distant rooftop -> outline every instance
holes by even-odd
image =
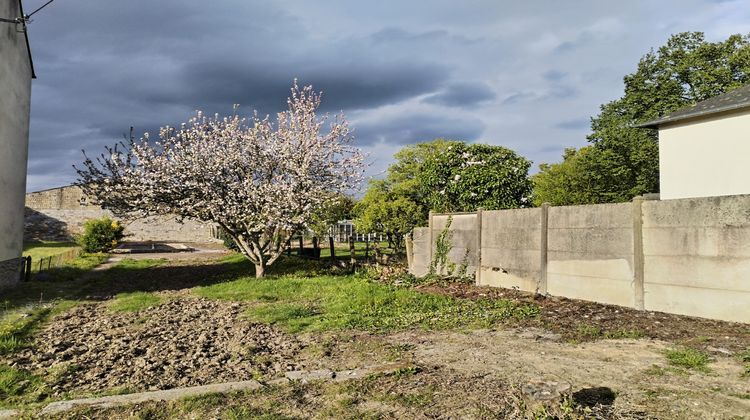
[[[750,84],[744,86],[734,90],[697,103],[691,106],[679,109],[663,117],[643,123],[635,125],[635,127],[644,128],[654,128],[666,123],[674,122],[692,118],[706,116],[722,112],[750,107]]]

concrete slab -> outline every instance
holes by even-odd
[[[257,381],[253,380],[247,381],[233,382],[167,390],[155,391],[121,395],[53,402],[45,407],[40,413],[42,415],[49,415],[71,410],[79,406],[85,406],[102,408],[106,408],[121,405],[132,404],[150,401],[172,401],[181,399],[187,397],[211,393],[222,393],[243,390],[253,390],[261,388],[263,385]]]
[[[18,410],[10,409],[0,409],[0,420],[12,419],[19,415],[19,411]]]

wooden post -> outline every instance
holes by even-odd
[[[351,267],[353,272],[355,269],[356,263],[355,244],[353,236],[350,236],[349,239],[350,260]]]
[[[329,240],[330,254],[331,259],[334,260],[335,258],[335,253],[334,238],[331,236],[329,236]]]
[[[369,259],[369,238],[365,237],[365,261],[368,261]]]
[[[27,282],[30,281],[31,277],[32,267],[32,258],[31,256],[27,256],[27,261],[26,268],[25,279]]]
[[[299,256],[303,256],[303,250],[304,246],[303,241],[303,237],[304,236],[300,235],[299,240]]]
[[[537,289],[537,293],[546,294],[548,289],[547,280],[548,250],[548,225],[549,203],[543,203],[541,207],[540,234],[540,277]]]
[[[48,256],[48,261],[47,270],[50,270],[51,268],[52,256],[50,256],[49,258]]]
[[[634,306],[636,309],[645,310],[644,287],[644,264],[643,235],[643,228],[642,205],[645,197],[639,196],[633,199],[632,211],[633,225],[633,249],[634,253],[633,260],[633,278],[634,300]]]

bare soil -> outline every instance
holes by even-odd
[[[641,311],[629,308],[557,297],[536,295],[515,290],[483,287],[459,283],[419,286],[422,291],[469,299],[502,298],[533,303],[541,307],[541,314],[537,319],[526,321],[522,325],[542,328],[560,335],[566,341],[587,341],[609,337],[646,338],[673,342],[728,355],[750,349],[750,325],[648,311]]]
[[[211,418],[252,418],[264,415],[297,418],[526,418],[543,415],[621,419],[626,418],[748,418],[750,411],[750,378],[744,375],[738,353],[750,348],[750,326],[521,293],[517,291],[453,284],[419,286],[422,291],[469,299],[502,298],[539,304],[542,313],[536,319],[512,322],[487,330],[463,331],[435,331],[413,330],[387,334],[353,331],[292,335],[272,327],[243,319],[244,304],[195,298],[187,289],[198,272],[205,277],[221,271],[222,267],[206,268],[178,265],[154,268],[149,276],[167,279],[155,290],[164,301],[157,306],[130,313],[111,312],[107,299],[120,291],[142,290],[148,278],[119,283],[114,289],[92,289],[92,296],[103,301],[85,303],[55,317],[35,335],[33,347],[0,360],[55,380],[50,387],[60,395],[149,390],[251,379],[268,381],[292,370],[353,369],[395,362],[406,368],[391,373],[344,383],[313,382],[274,386],[255,393],[209,397],[201,402],[164,403],[158,402],[101,410],[80,409],[63,417],[116,418],[146,417]],[[706,371],[670,366],[664,351],[682,346],[704,349],[712,357]],[[549,383],[563,391],[544,401],[527,390]]]
[[[10,365],[38,372],[55,372],[52,388],[55,395],[71,392],[142,391],[251,379],[256,377],[269,376],[300,368],[294,362],[295,355],[304,347],[300,341],[269,326],[245,321],[238,318],[245,308],[241,304],[214,301],[187,296],[183,294],[160,292],[167,302],[136,312],[112,312],[106,303],[86,303],[58,316],[35,336],[32,347],[11,356]]]

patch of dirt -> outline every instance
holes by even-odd
[[[107,304],[83,304],[57,317],[35,336],[33,347],[10,356],[9,364],[43,373],[55,373],[59,379],[51,386],[55,394],[71,391],[101,391],[111,389],[143,390],[172,388],[251,379],[259,375],[272,376],[288,371],[303,368],[293,360],[304,346],[301,341],[270,326],[246,321],[239,317],[245,308],[240,304],[165,294],[166,302],[154,307],[135,312],[114,313],[108,309]]]
[[[742,417],[750,411],[750,402],[742,395],[750,395],[750,381],[742,377],[742,367],[738,361],[729,357],[715,357],[709,364],[710,371],[704,372],[671,369],[663,353],[671,344],[654,340],[602,340],[577,344],[571,344],[548,332],[526,328],[514,330],[482,330],[465,333],[455,332],[406,332],[393,335],[390,341],[413,346],[413,359],[417,364],[441,366],[467,376],[482,375],[508,383],[520,385],[548,381],[570,384],[574,396],[581,400],[581,404],[590,402],[592,394],[615,396],[610,404],[616,412],[645,413],[660,418],[715,418],[719,412],[722,417]]]
[[[629,308],[557,297],[536,295],[515,290],[485,287],[459,283],[419,286],[417,290],[469,299],[502,298],[536,304],[542,309],[538,319],[524,321],[521,325],[536,326],[552,331],[567,340],[582,341],[610,337],[635,338],[644,337],[683,344],[705,349],[711,352],[730,354],[743,351],[750,348],[750,325],[648,311],[641,311]]]

